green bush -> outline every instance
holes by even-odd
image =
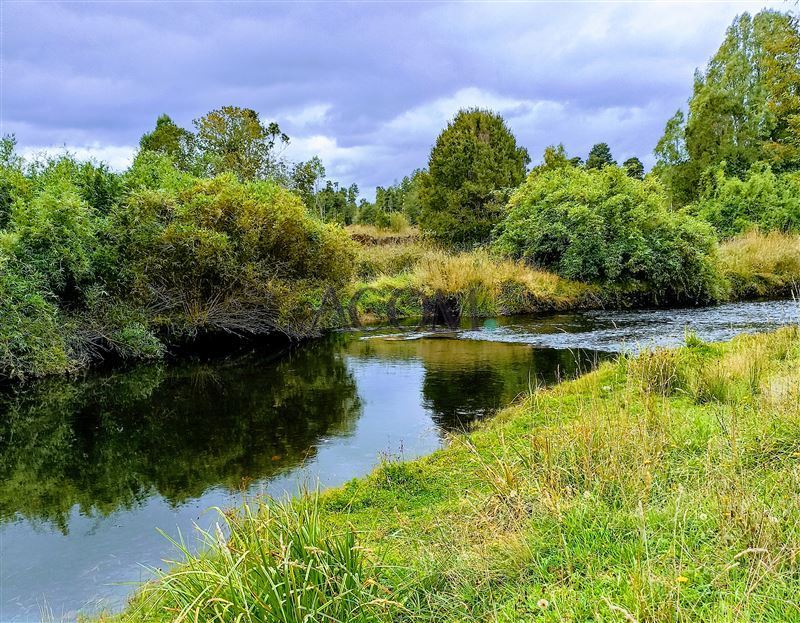
[[[724,165],[710,174],[706,191],[699,201],[686,208],[692,213],[706,220],[713,225],[721,238],[728,238],[755,227],[765,231],[775,231],[792,232],[800,230],[800,173],[787,173],[776,175],[766,163],[761,162],[752,166],[744,180],[724,174]]]
[[[67,349],[59,311],[53,297],[48,295],[43,279],[28,267],[21,265],[0,246],[0,342],[0,373],[7,378],[20,379],[68,371],[72,365]]]
[[[468,245],[488,240],[493,227],[501,219],[507,191],[518,186],[524,179],[529,157],[525,149],[517,146],[516,141],[501,116],[484,110],[472,109],[460,111],[439,136],[431,152],[428,172],[419,174],[420,192],[419,196],[420,206],[419,224],[423,231],[438,239],[453,245]]]
[[[97,216],[94,211],[80,196],[78,189],[69,180],[56,178],[50,182],[29,202],[16,202],[12,209],[10,229],[16,235],[12,250],[20,261],[46,278],[49,288],[61,298],[73,303],[80,299],[80,291],[83,285],[91,279],[93,271],[92,258],[97,242]]]
[[[208,180],[195,179],[182,190],[136,190],[109,215],[107,233],[112,252],[106,264],[120,268],[114,286],[116,291],[159,311],[155,319],[169,330],[192,334],[200,330],[218,330],[252,334],[278,331],[302,335],[311,320],[308,301],[329,287],[340,288],[351,278],[354,264],[354,245],[340,227],[324,224],[309,216],[299,198],[272,182],[241,183],[231,174]]]
[[[533,173],[511,198],[506,218],[497,229],[496,247],[505,254],[557,272],[563,277],[611,286],[643,288],[651,291],[655,302],[710,301],[722,297],[722,281],[716,266],[716,243],[712,229],[705,223],[687,215],[669,211],[663,189],[654,180],[640,181],[629,177],[623,169],[613,166],[591,171],[566,165]]]

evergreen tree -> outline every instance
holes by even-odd
[[[603,142],[594,145],[590,151],[586,163],[586,168],[591,169],[600,169],[609,165],[616,165],[616,162],[612,156],[610,148],[607,143]]]
[[[527,151],[519,146],[500,115],[485,110],[471,109],[460,111],[439,136],[431,152],[428,172],[421,176],[422,189],[420,195],[420,224],[423,230],[448,243],[460,245],[486,241],[502,215],[508,190],[516,187],[524,180],[529,159]]]
[[[640,180],[644,180],[644,165],[638,157],[632,157],[624,161],[623,166],[628,176]]]

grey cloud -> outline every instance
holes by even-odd
[[[725,29],[736,14],[760,9],[761,3],[699,4],[563,3],[542,4],[370,3],[34,3],[7,1],[4,6],[3,129],[15,132],[21,145],[31,147],[70,145],[83,153],[112,154],[117,163],[164,111],[185,126],[208,110],[226,104],[248,106],[281,123],[295,139],[291,152],[303,156],[318,148],[329,170],[368,189],[389,183],[425,163],[430,146],[444,122],[442,106],[457,99],[462,105],[501,102],[512,129],[536,158],[546,145],[563,141],[570,151],[584,155],[593,142],[608,141],[618,158],[634,154],[647,158],[667,119],[690,94],[692,73],[718,47]],[[398,123],[404,116],[417,115],[415,125]]]

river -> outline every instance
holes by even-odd
[[[209,526],[215,519],[211,507],[239,505],[244,497],[292,495],[300,486],[329,487],[368,473],[384,455],[408,459],[435,451],[454,433],[541,385],[572,377],[619,352],[654,345],[680,345],[689,329],[705,340],[726,340],[740,332],[764,331],[798,321],[798,307],[793,300],[677,310],[606,311],[488,319],[452,332],[414,327],[341,332],[278,354],[251,353],[222,359],[139,366],[123,370],[88,373],[76,379],[48,379],[0,396],[0,621],[72,620],[79,614],[120,608],[137,583],[149,578],[149,569],[174,555],[174,548],[156,528],[191,541],[194,525]]]

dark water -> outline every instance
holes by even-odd
[[[91,374],[77,380],[52,379],[0,397],[0,622],[74,618],[77,613],[120,607],[136,582],[148,578],[147,566],[159,566],[174,550],[156,528],[191,536],[193,524],[208,525],[215,520],[210,507],[237,505],[245,494],[289,495],[303,485],[328,487],[369,472],[383,453],[408,459],[440,448],[446,434],[491,413],[534,385],[573,376],[613,352],[644,345],[681,343],[689,326],[705,339],[727,339],[741,331],[766,330],[797,320],[797,306],[790,302],[732,305],[709,309],[575,314],[489,320],[457,332],[379,330],[335,335],[276,357],[253,354],[222,361],[138,367],[128,371]]]

